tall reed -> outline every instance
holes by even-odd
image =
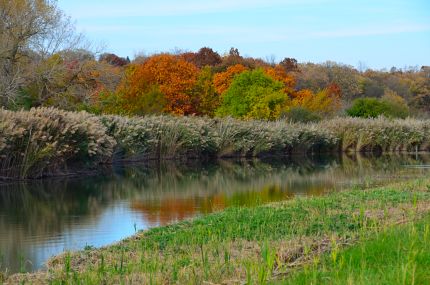
[[[430,151],[430,120],[406,119],[387,119],[382,117],[374,119],[344,118],[337,118],[316,123],[301,124],[282,121],[269,122],[252,120],[244,121],[230,118],[214,119],[199,117],[169,116],[124,117],[107,115],[98,117],[84,112],[69,112],[48,108],[39,108],[28,111],[20,111],[16,112],[0,110],[0,177],[24,178],[58,174],[70,171],[69,166],[78,166],[88,168],[114,160],[185,159],[194,158],[237,157],[258,157],[267,155],[286,156],[284,155],[329,152],[407,152]]]
[[[382,117],[373,119],[347,118],[338,118],[321,122],[317,124],[320,128],[324,128],[333,132],[339,139],[341,150],[345,152],[357,152],[376,151],[381,152],[430,151],[430,120],[421,120],[409,118],[407,119],[389,119]]]
[[[69,172],[82,167],[89,168],[110,160],[115,142],[112,138],[107,135],[105,127],[100,123],[98,118],[84,112],[68,112],[51,108],[36,108],[29,111],[22,111],[14,112],[0,109],[0,177],[7,178],[17,178],[40,177],[48,175],[56,175]]]

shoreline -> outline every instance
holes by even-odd
[[[270,159],[280,160],[287,159],[317,157],[342,157],[343,155],[350,156],[375,157],[381,157],[385,155],[430,155],[430,151],[420,151],[416,152],[402,151],[377,153],[377,152],[341,152],[298,153],[288,154],[281,155],[273,154],[268,154],[257,156],[232,156],[226,157],[186,158],[187,157],[179,158],[148,159],[136,160],[128,160],[130,159],[116,160],[111,162],[98,165],[98,169],[89,169],[81,171],[74,171],[58,174],[33,178],[13,178],[0,176],[0,185],[19,183],[28,183],[46,180],[62,179],[88,177],[102,175],[106,171],[118,166],[153,165],[158,166],[164,163],[185,164],[216,163],[222,161],[244,161],[257,159],[263,161]]]
[[[425,178],[401,182],[386,186],[367,189],[358,188],[332,193],[322,197],[296,198],[290,201],[278,202],[250,208],[243,207],[226,209],[220,212],[145,231],[108,246],[100,248],[62,254],[51,259],[48,263],[48,271],[25,274],[17,274],[10,276],[6,283],[25,280],[36,283],[39,278],[46,281],[72,281],[75,277],[88,283],[128,281],[132,284],[149,280],[150,275],[154,276],[157,284],[173,280],[195,283],[206,281],[220,282],[224,273],[234,279],[245,280],[249,277],[256,278],[258,272],[248,275],[243,262],[248,261],[257,270],[261,264],[260,257],[267,241],[270,245],[268,250],[280,255],[287,244],[292,243],[299,247],[304,247],[303,243],[318,244],[327,247],[329,238],[337,235],[339,244],[345,243],[348,247],[356,244],[353,240],[362,234],[368,238],[373,233],[377,233],[386,228],[391,228],[400,222],[412,222],[430,213],[430,179]],[[195,280],[185,273],[190,270],[189,265],[181,266],[178,272],[173,272],[176,262],[182,258],[186,258],[198,273]],[[159,266],[167,266],[168,273],[141,266],[142,257],[147,263],[154,259]],[[218,265],[224,264],[225,254],[230,255],[231,269],[220,275]],[[212,250],[227,248],[229,253],[219,252],[220,257]],[[270,270],[265,273],[267,278],[277,274]],[[352,238],[345,241],[342,237],[346,235]],[[324,255],[329,250],[317,253]],[[102,265],[104,274],[100,275]],[[123,266],[122,270],[118,271],[119,266]],[[214,274],[206,276],[209,271]],[[178,250],[178,254],[172,254]]]

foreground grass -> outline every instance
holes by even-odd
[[[376,237],[367,241],[365,240],[350,248],[342,251],[333,250],[330,254],[324,255],[321,261],[317,258],[314,258],[313,263],[307,264],[302,271],[294,273],[287,279],[277,282],[277,284],[391,284],[430,284],[430,215],[427,215],[424,219],[414,224],[412,223],[402,226],[387,229],[376,235]]]
[[[11,276],[7,281],[12,284],[17,282],[63,284],[163,284],[170,283],[189,284],[216,283],[239,284],[256,284],[277,281],[308,284],[313,279],[318,284],[325,280],[331,285],[335,279],[343,284],[357,280],[363,284],[390,283],[390,279],[384,279],[386,265],[372,259],[373,249],[378,259],[385,252],[394,258],[392,250],[403,256],[405,249],[408,254],[423,250],[425,243],[413,243],[413,236],[404,242],[415,245],[411,249],[399,247],[399,238],[383,249],[381,240],[390,240],[392,236],[402,235],[401,231],[412,232],[408,227],[414,227],[413,223],[425,217],[430,210],[430,179],[422,179],[384,187],[364,190],[357,188],[323,197],[299,198],[290,201],[251,208],[233,208],[193,220],[146,231],[112,246],[73,253],[66,253],[51,260],[46,272]],[[409,259],[397,265],[404,268],[406,283],[411,283],[412,278],[417,278],[418,267],[410,267]],[[363,266],[376,271],[373,275],[357,266],[357,277],[350,278],[349,273],[357,262],[361,262],[360,253],[370,258]],[[345,272],[337,274],[338,261],[345,265]],[[389,230],[397,224],[412,224],[398,230]],[[350,256],[342,248],[351,248]],[[414,229],[426,228],[422,223]],[[415,258],[422,258],[417,253]]]

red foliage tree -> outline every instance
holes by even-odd
[[[106,54],[102,54],[99,58],[99,62],[105,62],[112,65],[117,66],[124,66],[131,62],[130,61],[128,58],[126,58],[120,57],[114,54],[110,53],[104,53]]]

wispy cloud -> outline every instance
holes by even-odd
[[[90,25],[84,26],[85,32],[98,33],[116,33],[137,35],[136,34],[161,37],[191,37],[208,36],[221,37],[225,39],[236,39],[236,41],[251,43],[254,42],[273,42],[295,40],[293,41],[302,40],[332,38],[359,37],[416,32],[430,31],[430,24],[402,24],[378,25],[355,27],[328,29],[320,28],[320,30],[316,31],[309,27],[305,27],[295,28],[290,26],[286,27],[254,26],[225,26],[221,25],[213,26],[202,26],[198,27],[192,26],[179,26],[175,28],[167,26],[130,25],[126,24],[114,25]]]
[[[139,1],[139,2],[128,0],[117,2],[119,1],[112,2],[108,1],[102,5],[99,4],[85,3],[85,7],[80,7],[75,5],[68,8],[67,12],[72,14],[75,19],[90,18],[133,17],[156,16],[175,16],[190,15],[210,13],[229,12],[268,7],[280,6],[284,7],[290,5],[304,5],[324,3],[331,0],[208,0],[204,1],[198,0],[169,0],[156,2],[152,1]]]
[[[417,32],[430,31],[430,24],[392,24],[394,25],[374,26],[358,27],[321,31],[312,33],[312,36],[316,38],[331,38],[354,37],[364,36],[385,35],[413,32]]]

